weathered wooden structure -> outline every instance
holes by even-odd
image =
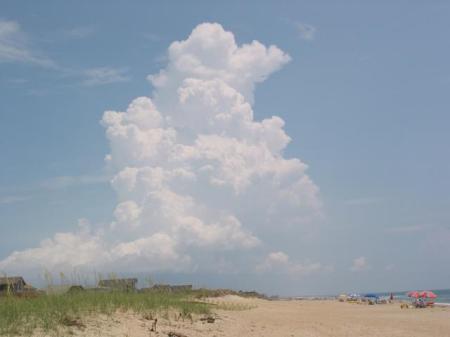
[[[0,277],[0,293],[1,295],[10,294],[20,294],[24,292],[29,288],[23,278],[24,277],[17,276],[15,277]]]

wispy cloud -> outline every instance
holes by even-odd
[[[123,68],[101,67],[97,67],[99,68],[94,68],[88,69],[84,71],[84,75],[86,79],[83,82],[84,85],[91,86],[110,84],[113,83],[129,81],[130,77],[127,74],[127,69]]]
[[[161,37],[158,35],[154,33],[144,33],[143,36],[148,40],[153,42],[157,42],[161,40]]]
[[[33,65],[58,71],[66,77],[77,78],[82,77],[82,84],[88,86],[95,86],[127,81],[130,80],[126,68],[115,68],[106,66],[87,69],[77,69],[60,65],[56,62],[33,47],[27,35],[16,21],[11,21],[0,19],[0,63],[5,62],[13,62]],[[94,27],[90,26],[79,26],[62,32],[66,37],[80,39],[92,35],[95,31]],[[10,83],[14,85],[21,84],[27,82],[23,78]],[[38,90],[37,94],[41,94],[41,90]],[[37,93],[32,92],[33,95]]]
[[[432,227],[432,226],[424,224],[418,224],[420,225],[401,226],[393,227],[386,230],[386,232],[391,233],[397,233],[402,234],[418,232],[423,231]]]
[[[30,82],[28,79],[24,78],[10,78],[8,79],[4,79],[4,83],[8,84],[8,85],[16,87],[20,87],[25,85]]]
[[[320,263],[316,262],[306,261],[304,263],[292,262],[287,254],[281,251],[269,253],[262,264],[256,266],[256,270],[259,272],[270,272],[285,273],[289,274],[293,276],[302,276],[320,272],[333,272],[334,268],[331,266],[325,266]]]
[[[3,205],[16,203],[28,200],[31,197],[25,196],[3,196],[5,197],[0,197],[0,205]]]
[[[0,62],[15,62],[31,64],[48,68],[58,68],[55,62],[32,48],[25,33],[21,29],[20,25],[14,21],[0,20]]]
[[[88,37],[94,34],[96,29],[92,26],[78,26],[64,31],[64,35],[69,38],[80,39]]]
[[[381,200],[380,198],[362,197],[360,198],[355,198],[344,200],[344,204],[351,206],[355,206],[368,205],[379,203]]]
[[[385,271],[392,271],[397,267],[393,264],[388,264],[387,266],[386,264]]]
[[[350,270],[356,272],[365,270],[369,269],[369,266],[365,257],[363,256],[359,257],[354,259],[351,268],[350,266]]]
[[[110,177],[103,175],[83,175],[79,176],[59,176],[48,179],[44,181],[39,186],[46,189],[50,189],[52,190],[65,188],[78,185],[85,185],[100,184],[109,182]]]
[[[316,27],[313,26],[309,24],[298,22],[297,23],[296,21],[295,26],[297,29],[299,36],[301,39],[310,41],[315,39],[315,35],[317,30]]]

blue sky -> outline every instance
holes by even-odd
[[[189,280],[206,285],[256,288],[273,293],[331,293],[340,291],[391,290],[415,288],[448,288],[450,253],[450,178],[448,92],[450,85],[450,48],[448,42],[450,5],[444,2],[403,1],[389,2],[281,2],[249,1],[245,3],[200,1],[155,3],[146,1],[85,1],[71,2],[47,1],[34,4],[23,1],[2,1],[0,7],[0,148],[2,169],[0,175],[0,260],[5,259],[14,251],[28,250],[56,233],[74,231],[80,218],[86,218],[94,228],[110,225],[120,197],[108,182],[117,172],[108,168],[104,160],[111,147],[100,121],[105,110],[124,111],[133,98],[152,95],[152,86],[146,75],[157,73],[168,64],[167,49],[172,42],[185,40],[196,26],[204,22],[217,22],[233,34],[238,45],[256,40],[267,46],[274,44],[292,59],[255,88],[253,110],[256,121],[278,115],[285,121],[284,131],[293,139],[284,151],[284,158],[299,158],[308,165],[307,174],[320,190],[321,216],[307,229],[289,231],[290,226],[279,230],[281,234],[264,243],[268,253],[282,251],[296,264],[320,263],[327,271],[294,277],[288,275],[262,280],[258,273],[229,272],[199,271],[151,271],[164,281]],[[228,252],[225,259],[233,261],[233,254]],[[271,255],[277,261],[285,259],[280,255]],[[273,230],[260,236],[270,236]]]

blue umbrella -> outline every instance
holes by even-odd
[[[375,294],[367,294],[363,297],[370,298],[378,298],[379,296]]]

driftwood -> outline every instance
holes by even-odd
[[[208,323],[213,323],[215,322],[215,318],[211,316],[206,317],[200,318],[201,321],[206,321]]]

